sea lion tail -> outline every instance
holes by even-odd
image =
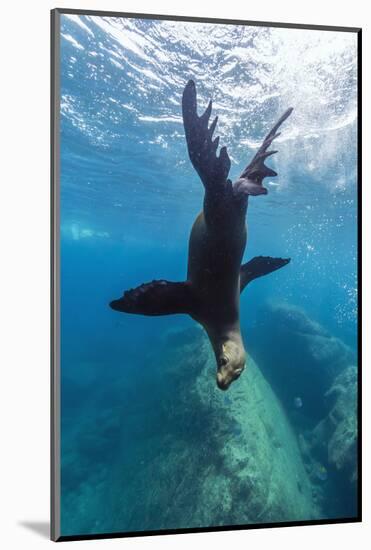
[[[290,262],[290,258],[275,258],[267,256],[258,256],[241,266],[240,275],[240,292],[242,292],[248,283],[254,279],[259,277],[270,273],[286,265]]]
[[[201,180],[206,188],[224,188],[230,185],[229,180],[227,180],[231,164],[226,147],[221,147],[219,154],[217,154],[219,143],[219,137],[212,139],[218,120],[217,116],[209,126],[212,107],[211,99],[204,113],[199,117],[197,113],[197,100],[196,87],[194,81],[190,80],[185,87],[182,100],[182,110],[185,133],[189,156],[191,161]]]
[[[278,152],[275,150],[268,150],[272,142],[281,134],[277,130],[287,118],[291,115],[293,108],[289,108],[285,112],[279,119],[268,134],[266,136],[261,146],[248,166],[244,170],[237,181],[233,185],[233,192],[236,197],[244,197],[248,195],[254,195],[267,194],[267,189],[262,184],[264,177],[276,177],[278,173],[265,165],[265,160],[270,156]]]

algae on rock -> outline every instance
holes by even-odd
[[[116,488],[133,502],[131,513],[125,508],[116,509],[113,529],[140,530],[185,528],[305,520],[317,518],[320,513],[312,499],[312,488],[303,464],[295,436],[279,402],[254,362],[249,357],[247,369],[236,383],[224,394],[215,385],[215,361],[209,342],[201,331],[195,329],[193,339],[185,338],[183,345],[179,334],[176,347],[166,346],[166,361],[150,370],[143,393],[152,388],[153,401],[143,404],[143,413],[147,418],[148,430],[146,443],[138,441],[138,454],[143,453],[144,463],[137,469],[122,468],[121,479],[116,479]],[[151,460],[145,461],[145,448],[151,449]],[[142,423],[137,417],[126,418],[126,422]]]
[[[333,404],[327,416],[317,424],[312,433],[311,442],[312,452],[324,453],[328,462],[339,472],[345,475],[350,482],[355,482],[357,479],[357,367],[351,366],[337,376],[334,381],[331,387],[326,394],[327,399],[332,399]]]
[[[346,368],[345,363],[351,356],[349,349],[295,309],[281,309],[275,313],[284,321],[277,332],[282,351],[287,332],[294,354],[304,349],[303,361],[307,367],[314,356],[312,344],[320,338],[333,362],[325,378],[329,381],[321,405],[322,415],[311,417],[311,425],[304,431],[277,398],[277,385],[269,383],[254,360],[249,355],[245,372],[225,393],[218,389],[215,380],[215,359],[208,339],[200,328],[172,331],[139,363],[130,367],[136,376],[128,376],[121,365],[102,365],[90,370],[83,403],[79,403],[80,386],[73,392],[75,425],[64,431],[63,446],[65,458],[62,467],[62,522],[74,532],[91,533],[193,528],[215,526],[260,524],[351,516],[355,514],[356,490],[356,367]],[[288,367],[280,376],[286,376],[296,365],[282,362],[281,357],[277,362],[277,369]],[[317,366],[326,364],[326,358],[317,357]],[[330,470],[326,480],[325,465]],[[291,388],[297,382],[290,380]],[[332,374],[335,367],[337,378]]]
[[[299,396],[303,404],[303,410],[311,422],[317,423],[327,414],[328,410],[325,394],[336,376],[347,367],[355,363],[356,358],[353,350],[341,340],[328,332],[324,327],[309,317],[305,311],[294,305],[287,303],[278,303],[272,302],[262,308],[256,320],[255,326],[246,334],[247,346],[264,374],[285,407],[288,414],[295,412],[294,399]]]

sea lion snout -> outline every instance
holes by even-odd
[[[221,367],[217,372],[216,379],[218,388],[222,390],[227,390],[233,381],[235,381],[241,374],[245,367],[245,363],[241,366],[238,366],[238,368],[234,368],[230,366],[230,368],[225,368]]]
[[[244,349],[239,345],[232,341],[223,344],[222,349],[222,353],[218,359],[218,368],[216,376],[217,387],[222,390],[227,390],[233,381],[235,381],[241,374],[245,368],[246,356]]]

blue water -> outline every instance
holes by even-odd
[[[251,158],[265,134],[285,109],[295,107],[277,142],[278,154],[267,162],[280,174],[266,183],[269,195],[250,199],[248,214],[248,243],[244,259],[259,255],[291,257],[291,264],[278,272],[253,282],[241,298],[241,322],[247,350],[253,352],[298,431],[319,421],[310,415],[302,422],[271,371],[278,349],[264,350],[265,326],[256,322],[272,303],[287,303],[296,307],[355,352],[357,336],[356,237],[357,211],[356,150],[356,35],[331,32],[63,15],[61,21],[61,228],[62,469],[62,534],[78,534],[168,527],[159,516],[148,520],[144,503],[157,488],[155,473],[151,485],[124,492],[120,503],[112,488],[119,482],[114,473],[119,466],[129,479],[137,473],[140,460],[151,463],[153,453],[162,447],[167,435],[145,414],[146,404],[154,399],[155,388],[148,384],[153,358],[161,364],[165,334],[195,326],[187,316],[150,318],[118,314],[107,306],[125,290],[152,279],[185,280],[188,238],[193,221],[202,206],[203,188],[188,158],[181,117],[181,94],[189,77],[197,82],[199,110],[213,97],[215,114],[219,114],[218,132],[232,159],[230,177],[235,180]],[[339,500],[348,498],[345,488],[327,517],[346,515]],[[165,379],[155,381],[164,400],[173,391]],[[158,434],[157,446],[146,443],[149,432]],[[117,509],[129,510],[120,524]],[[309,394],[303,402],[304,416],[306,403],[317,400]],[[193,527],[180,515],[181,528]],[[121,398],[129,386],[131,399]],[[236,426],[233,437],[238,438],[242,431]],[[300,380],[300,360],[295,367]],[[139,514],[141,521],[131,519]]]

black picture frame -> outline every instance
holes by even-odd
[[[67,541],[191,533],[257,529],[279,527],[353,523],[362,521],[362,29],[357,27],[328,26],[309,24],[279,23],[273,22],[151,14],[57,8],[51,11],[51,226],[51,284],[51,424],[51,539],[55,541]],[[118,532],[99,534],[84,534],[69,536],[61,535],[60,528],[60,354],[60,340],[59,336],[60,326],[60,250],[59,246],[60,234],[59,197],[60,189],[59,184],[60,168],[59,163],[60,133],[60,88],[59,73],[60,51],[60,16],[65,14],[173,21],[195,22],[231,25],[240,25],[357,33],[357,65],[358,69],[357,96],[357,166],[358,184],[357,193],[357,229],[358,251],[357,257],[358,311],[358,340],[357,344],[358,364],[357,406],[358,422],[358,475],[357,488],[358,512],[356,517],[318,520],[292,521],[245,525],[226,525],[213,527],[168,529],[127,532]]]

